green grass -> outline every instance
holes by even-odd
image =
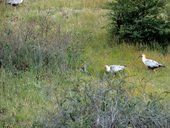
[[[146,93],[146,98],[150,99],[148,95],[157,93],[156,94],[160,95],[164,92],[170,92],[170,78],[170,54],[169,49],[167,54],[163,55],[157,51],[151,51],[146,48],[141,50],[136,46],[131,46],[124,43],[120,45],[108,45],[114,42],[108,42],[109,35],[106,30],[106,26],[108,22],[106,15],[107,11],[108,10],[102,9],[104,3],[109,0],[72,0],[68,1],[64,0],[35,1],[31,0],[16,8],[9,7],[8,5],[0,5],[0,14],[3,10],[5,12],[0,17],[0,23],[2,20],[2,25],[0,25],[0,43],[9,43],[9,46],[13,46],[11,50],[6,47],[5,55],[0,55],[5,61],[3,66],[0,70],[0,127],[9,127],[13,128],[24,127],[34,127],[38,121],[41,125],[44,120],[50,121],[46,124],[53,125],[49,123],[53,118],[53,114],[60,112],[59,108],[62,102],[68,111],[63,110],[67,117],[63,116],[59,122],[62,122],[62,119],[69,121],[64,125],[75,127],[89,127],[88,123],[93,124],[92,120],[96,118],[96,113],[91,102],[90,101],[89,95],[98,95],[98,91],[103,90],[105,91],[110,90],[107,96],[108,100],[101,100],[105,103],[112,103],[111,96],[115,93],[113,85],[120,85],[115,82],[123,79],[127,83],[125,89],[128,96],[132,97],[132,103],[134,96],[135,102],[140,103],[136,101],[135,96],[141,97]],[[162,63],[167,67],[160,69],[158,69],[156,73],[147,70],[140,59],[137,58],[141,53],[145,53],[149,57]],[[38,42],[42,42],[40,51],[42,58],[46,55],[50,58],[51,57],[49,65],[43,66],[43,61],[41,64],[41,57],[37,59],[40,59],[36,64],[34,58],[38,56],[39,52],[35,52],[34,50],[30,53],[29,45],[22,43],[25,38],[17,35],[24,35],[31,30],[28,34],[30,38],[27,43],[32,45],[34,49],[38,48]],[[104,64],[116,64],[125,65],[128,67],[123,74],[120,74],[114,78],[105,73]],[[10,63],[13,58],[9,58],[16,53],[18,53],[15,57],[19,64],[29,61],[30,67],[25,71],[19,71],[12,67]],[[78,123],[70,121],[67,116],[67,112],[78,110],[84,105],[88,113],[76,113],[75,118],[80,114],[80,118]],[[87,66],[88,73],[83,73],[79,71],[82,64]],[[46,25],[49,26],[49,31],[48,36],[41,32]],[[169,109],[170,104],[169,100],[170,96],[169,94],[164,99]],[[7,35],[6,35],[10,30],[12,33],[9,39]],[[61,31],[60,35],[55,36],[52,34],[58,34],[59,27]],[[33,39],[32,33],[38,35],[37,38]],[[77,107],[69,109],[69,106],[76,106],[75,102],[77,103]],[[20,47],[27,50],[18,52]],[[63,42],[65,45],[56,44],[56,42]],[[76,98],[82,102],[78,103],[73,98]],[[46,20],[48,24],[43,24]],[[64,49],[58,49],[59,46]],[[143,103],[143,99],[141,99],[141,104]],[[37,33],[42,34],[40,37]],[[93,114],[93,110],[95,111],[94,116]],[[68,101],[66,104],[64,100]],[[93,109],[89,110],[91,106]],[[92,115],[88,116],[90,112]]]

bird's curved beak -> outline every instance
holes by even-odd
[[[140,55],[140,57],[139,55],[137,59],[141,58],[143,56]]]

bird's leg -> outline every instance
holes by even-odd
[[[114,73],[113,76],[114,79],[116,77],[116,73]]]
[[[148,67],[148,71],[149,73],[153,71]]]
[[[154,73],[157,73],[155,68],[154,70],[153,68]]]
[[[123,76],[126,76],[126,72],[124,71],[122,72]]]

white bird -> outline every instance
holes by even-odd
[[[157,61],[149,59],[146,59],[146,58],[145,54],[143,54],[139,57],[142,57],[142,63],[143,61],[144,65],[148,67],[148,69],[152,69],[153,70],[160,67],[166,67],[162,64],[157,62]]]
[[[16,6],[22,3],[24,1],[22,0],[9,0],[8,3],[9,4],[13,5],[11,6]]]
[[[120,71],[123,71],[126,67],[127,66],[115,65],[105,65],[106,71],[111,73],[115,74]]]

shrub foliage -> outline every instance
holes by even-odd
[[[62,97],[58,97],[59,92],[56,92],[57,103],[55,104],[57,105],[53,111],[47,112],[36,121],[33,123],[33,127],[44,128],[128,128],[126,127],[135,128],[145,128],[143,127],[152,128],[169,128],[170,122],[169,110],[166,102],[165,93],[163,93],[160,95],[156,93],[149,93],[143,92],[146,94],[140,94],[137,96],[132,95],[128,92],[133,92],[136,86],[130,87],[128,82],[126,82],[124,78],[119,79],[115,80],[104,79],[101,83],[101,81],[86,82],[82,80],[75,80],[73,84],[74,84],[70,89],[66,90]]]
[[[41,12],[38,12],[42,15],[36,15],[33,21],[30,17],[26,17],[29,19],[18,19],[18,21],[14,23],[12,22],[3,22],[3,27],[1,27],[0,36],[0,62],[3,67],[13,72],[24,71],[31,69],[31,68],[40,69],[43,67],[51,68],[53,70],[57,68],[65,70],[68,68],[73,68],[73,65],[77,65],[77,61],[80,53],[80,48],[79,41],[76,42],[77,37],[75,33],[71,32],[67,32],[61,28],[60,24],[50,17],[50,14],[48,13],[41,14]]]
[[[151,45],[153,42],[157,42],[160,45],[164,47],[168,44],[169,37],[170,33],[170,24],[168,19],[169,19],[168,15],[165,10],[166,10],[167,1],[165,0],[119,0],[113,1],[108,3],[108,7],[110,10],[109,16],[111,20],[111,22],[109,26],[109,28],[111,31],[111,35],[118,38],[120,40],[143,43]]]

